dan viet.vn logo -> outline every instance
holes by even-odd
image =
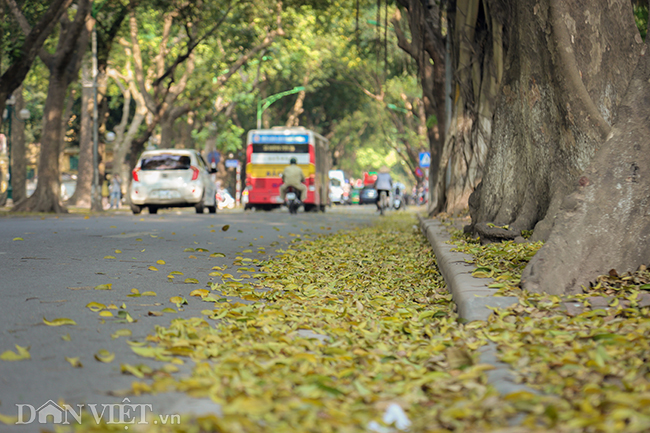
[[[153,416],[153,406],[149,404],[137,403],[132,404],[126,397],[121,403],[111,404],[78,404],[74,407],[66,404],[60,405],[50,400],[38,407],[28,404],[16,404],[17,410],[17,425],[34,423],[45,424],[49,423],[67,425],[75,423],[81,424],[84,417],[91,416],[95,423],[116,424],[124,425],[127,430],[129,424],[180,424],[180,414]]]

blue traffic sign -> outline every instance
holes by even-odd
[[[420,152],[419,157],[419,166],[425,168],[430,167],[431,159],[431,157],[430,152]]]

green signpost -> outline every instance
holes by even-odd
[[[257,106],[257,128],[260,129],[262,122],[262,114],[270,105],[283,97],[288,95],[297,93],[306,89],[302,86],[299,86],[287,91],[276,94],[263,99],[259,100]]]

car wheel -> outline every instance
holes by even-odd
[[[148,206],[149,215],[150,214],[157,214],[158,210],[158,207],[156,206]]]
[[[197,214],[201,214],[204,213],[204,209],[205,209],[203,201],[201,201],[195,205],[195,209]]]
[[[208,210],[210,214],[216,214],[217,210],[217,206],[216,205],[214,206],[207,206]]]
[[[131,204],[130,207],[134,215],[135,214],[140,214],[142,211],[142,206],[137,205],[133,204]]]

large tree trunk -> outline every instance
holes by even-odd
[[[91,195],[93,175],[93,150],[92,127],[93,95],[92,82],[88,62],[84,61],[82,68],[81,118],[80,122],[78,175],[75,191],[66,203],[69,205],[90,208],[91,204]]]
[[[618,108],[618,116],[612,130],[591,164],[575,185],[573,193],[564,199],[548,241],[533,258],[523,273],[522,280],[525,289],[556,294],[582,292],[581,288],[613,268],[620,273],[634,271],[640,266],[650,264],[650,129],[650,50],[646,44],[622,103]]]
[[[27,197],[26,180],[26,152],[25,125],[24,121],[15,119],[12,125],[12,188],[13,202],[18,203]],[[16,96],[15,113],[18,113],[25,108],[25,103],[23,95],[23,88],[22,84],[14,93]]]
[[[503,40],[503,13],[498,13],[498,5],[494,6],[495,10],[482,0],[464,0],[456,2],[456,8],[448,11],[448,20],[452,25],[448,37],[448,63],[447,88],[448,108],[451,112],[448,119],[446,140],[441,158],[437,185],[445,185],[445,210],[450,213],[455,213],[467,208],[470,195],[482,179],[484,165],[491,137],[493,116],[499,87],[503,74],[504,51]]]
[[[423,93],[422,101],[427,118],[429,146],[431,157],[431,164],[429,170],[429,201],[427,209],[429,214],[435,214],[444,209],[445,199],[444,185],[437,184],[440,161],[445,140],[445,133],[444,126],[446,122],[445,101],[445,39],[442,33],[441,19],[442,13],[438,2],[430,2],[431,6],[428,10],[421,0],[397,0],[408,12],[408,20],[411,37],[410,41],[406,39],[399,26],[399,16],[392,20],[398,40],[399,47],[409,54],[417,63],[419,77]]]
[[[525,230],[535,229],[535,239],[546,239],[556,212],[570,187],[589,164],[597,147],[608,133],[637,61],[641,42],[633,18],[629,0],[596,0],[587,3],[576,0],[511,0],[509,7],[510,15],[506,18],[509,25],[508,45],[503,81],[494,119],[492,136],[483,181],[469,199],[472,227],[484,238],[513,238]],[[510,227],[497,233],[487,225],[491,223]]]
[[[16,205],[13,210],[17,211],[46,212],[64,213],[68,211],[60,202],[60,176],[59,159],[62,136],[62,122],[63,110],[66,98],[67,84],[59,77],[50,77],[49,88],[44,108],[44,112],[48,114],[44,119],[43,130],[41,141],[38,169],[38,180],[37,187],[32,196]]]
[[[61,29],[55,53],[51,55],[43,50],[40,55],[50,72],[48,88],[48,93],[44,107],[43,134],[41,138],[37,188],[32,196],[14,206],[13,211],[49,212],[61,213],[68,212],[60,200],[60,179],[59,156],[62,149],[63,135],[62,119],[66,95],[68,87],[73,80],[77,78],[83,54],[88,45],[89,33],[92,23],[90,19],[90,8],[91,4],[89,0],[79,0],[73,21],[64,16],[61,20]]]

